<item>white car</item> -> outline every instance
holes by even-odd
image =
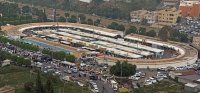
[[[149,85],[153,84],[151,80],[146,80],[144,85]]]
[[[135,75],[131,76],[127,79],[138,80],[140,79],[140,76],[136,76]]]
[[[156,79],[152,78],[154,77],[149,77],[148,81],[149,80],[153,82],[151,83],[156,83],[157,82]]]
[[[159,73],[157,74],[157,78],[167,78],[167,76],[163,74]]]
[[[77,82],[79,86],[83,86],[85,85],[79,82]]]
[[[158,82],[163,80],[165,78],[157,78],[157,80]]]

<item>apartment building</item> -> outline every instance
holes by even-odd
[[[164,0],[164,5],[167,6],[172,6],[176,5],[179,1],[180,0]]]
[[[179,10],[183,11],[182,12],[181,16],[184,17],[188,17],[186,16],[193,17],[197,17],[195,18],[200,17],[200,4],[199,0],[194,0],[196,1],[181,1],[179,6]]]
[[[200,35],[194,35],[193,38],[192,44],[196,46],[196,47],[200,47]]]
[[[130,12],[131,20],[131,22],[141,22],[146,14],[147,12],[147,10],[136,10],[138,11],[134,11]]]
[[[178,16],[181,16],[181,10],[176,10],[176,8],[172,8],[170,9],[166,9],[158,11],[158,22],[151,25],[153,27],[157,28],[161,28],[166,25],[169,26],[171,26],[176,23]]]
[[[147,11],[146,16],[145,14],[144,19],[146,19],[148,24],[152,24],[157,22],[158,14],[158,12],[156,11]]]

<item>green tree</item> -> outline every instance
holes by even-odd
[[[146,32],[145,36],[146,34],[146,36],[155,37],[156,36],[156,32],[153,30],[148,31],[150,32]]]
[[[146,28],[142,27],[140,27],[139,30],[139,34],[141,35],[145,35],[146,31]]]
[[[180,15],[179,17],[178,15],[176,23],[180,23],[181,19]]]
[[[31,64],[31,60],[29,59],[24,59],[23,64],[23,65],[30,66]]]
[[[80,19],[81,20],[86,20],[86,16],[83,14],[79,14],[78,16]]]
[[[12,55],[11,57],[11,61],[16,62],[17,62],[17,56],[16,55]]]
[[[7,56],[6,53],[7,55],[6,51],[4,51],[0,50],[0,66],[1,66],[3,61],[6,60]]]
[[[19,25],[20,23],[20,21],[19,20],[15,20],[15,25]]]
[[[35,89],[35,93],[45,93],[45,91],[43,85],[41,81],[40,70],[38,68],[37,73],[36,84]]]
[[[169,37],[168,36],[168,30],[171,28],[169,26],[166,26],[162,27],[163,28],[159,31],[158,36],[158,38],[159,36],[161,40],[166,41],[167,41]]]
[[[28,6],[23,6],[22,9],[23,14],[24,13],[28,13],[30,9],[30,7]]]
[[[66,22],[66,18],[65,18],[61,16],[60,17],[58,20],[58,22]]]
[[[187,34],[182,33],[181,32],[180,37],[181,42],[187,42],[188,41]]]
[[[24,85],[24,89],[29,92],[32,92],[34,88],[34,83],[32,82],[26,82]]]
[[[69,17],[69,13],[65,13],[65,17],[68,18]]]
[[[10,17],[9,21],[14,21],[14,17]]]
[[[75,60],[75,56],[73,55],[67,55],[66,57],[66,61],[73,62],[74,64]]]
[[[23,64],[24,60],[24,57],[23,56],[19,56],[18,58],[17,56],[17,63],[22,64]]]
[[[76,19],[78,18],[74,15],[72,15],[71,18]]]
[[[116,30],[123,31],[125,31],[125,27],[122,25],[118,25],[116,28]]]
[[[121,76],[121,71],[123,71],[122,74],[122,76],[127,76],[125,77],[133,75],[136,73],[136,65],[133,65],[125,61],[121,63],[120,61],[117,61],[116,64],[110,67],[110,73],[116,75],[117,76]]]
[[[32,20],[32,16],[30,15],[26,15],[26,20]]]
[[[73,23],[77,23],[76,19],[72,18],[68,18],[68,22]]]
[[[90,17],[87,21],[88,25],[93,25],[93,21]]]
[[[3,17],[3,21],[9,21],[9,18],[7,17]]]
[[[46,82],[45,89],[45,93],[54,93],[54,91],[52,83],[49,77],[48,78]]]
[[[137,29],[135,26],[132,26],[127,29],[125,34],[136,33]]]
[[[47,18],[46,13],[44,8],[43,13],[43,22],[47,22]]]
[[[21,23],[22,24],[26,24],[28,22],[25,20],[21,20],[20,24]]]
[[[4,23],[0,22],[0,26],[4,25],[2,24]]]

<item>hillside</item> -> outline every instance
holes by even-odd
[[[37,5],[50,8],[54,7],[54,3],[56,7],[56,8],[68,11],[74,11],[83,13],[92,14],[94,13],[100,16],[104,16],[110,18],[116,19],[117,18],[124,19],[129,16],[130,11],[138,10],[140,9],[155,10],[159,3],[157,3],[157,0],[131,0],[134,2],[129,3],[121,2],[123,1],[108,2],[104,2],[101,0],[93,0],[90,4],[82,2],[81,2],[78,0],[31,0],[33,4],[33,5]],[[32,5],[31,4],[30,0],[11,0],[9,1],[19,2]]]

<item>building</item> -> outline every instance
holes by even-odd
[[[198,1],[181,1],[180,3],[179,10],[183,11],[182,12],[182,16],[181,14],[182,17],[188,17],[186,16],[193,17],[200,17],[200,2]]]
[[[93,0],[78,0],[82,2],[84,2],[89,3]]]
[[[147,10],[136,10],[138,11],[134,11],[130,12],[131,20],[131,22],[141,22],[146,14],[147,12]]]
[[[180,0],[164,0],[164,6],[172,6],[176,5],[179,1]]]
[[[176,71],[171,71],[169,72],[169,76],[173,79],[174,79],[179,76],[182,76],[193,75],[197,73],[195,71],[191,71],[181,70],[180,71],[178,70]]]
[[[170,9],[166,9],[158,11],[158,22],[151,25],[151,27],[157,28],[161,28],[166,25],[169,26],[171,26],[176,23],[178,17],[181,16],[181,10],[176,10],[176,8],[172,8]]]
[[[1,88],[0,89],[0,93],[15,93],[15,88],[10,86],[5,86]]]
[[[194,35],[193,38],[192,44],[196,46],[196,47],[200,47],[200,35]]]
[[[146,15],[145,14],[144,19],[146,19],[148,24],[152,24],[157,22],[158,15],[157,11],[148,11]]]
[[[189,92],[190,93],[194,93],[198,92],[199,93],[198,91],[200,90],[200,85],[198,84],[192,83],[188,83],[184,85],[184,90]]]

